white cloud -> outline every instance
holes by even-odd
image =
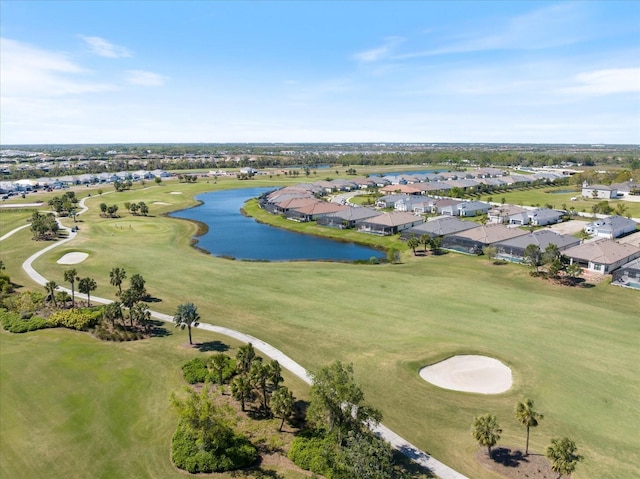
[[[107,83],[86,81],[78,78],[90,73],[82,67],[71,61],[65,53],[44,50],[18,41],[2,38],[0,42],[0,74],[3,98],[10,97],[49,97],[114,90],[115,86]]]
[[[395,48],[405,40],[400,37],[388,37],[383,45],[377,48],[372,49],[356,53],[352,57],[357,61],[363,63],[368,63],[377,61],[388,57]]]
[[[576,85],[563,89],[563,92],[570,93],[602,95],[621,93],[627,93],[640,92],[640,68],[620,68],[618,69],[606,69],[579,73],[575,78]]]
[[[134,85],[149,86],[162,86],[167,81],[167,77],[159,74],[147,71],[139,70],[130,70],[125,73],[127,74],[126,78],[127,82]]]
[[[95,36],[78,35],[83,40],[93,53],[99,56],[111,58],[116,58],[131,57],[132,53],[127,48],[111,43],[103,38]]]

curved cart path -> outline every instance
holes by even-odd
[[[382,424],[373,428],[375,433],[386,440],[396,449],[403,454],[422,466],[429,469],[441,479],[468,479],[467,477],[438,461],[403,438]],[[200,323],[198,328],[227,336],[246,343],[252,343],[254,347],[270,358],[278,361],[280,365],[307,383],[312,384],[311,376],[307,370],[281,351],[266,342],[247,334],[227,328],[206,323]],[[44,248],[27,259],[23,264],[23,269],[38,284],[45,285],[48,281],[33,268],[32,263],[39,257],[62,244],[66,243],[74,239],[77,234],[61,224],[62,229],[68,232],[68,236]],[[150,311],[152,317],[167,322],[173,322],[173,316],[154,311]],[[91,300],[100,303],[107,304],[114,301],[104,298],[91,296]],[[82,214],[88,210],[84,203],[85,198],[79,202],[81,209],[77,214]],[[63,287],[57,289],[71,293],[70,289]],[[75,293],[77,297],[86,298],[86,295]]]

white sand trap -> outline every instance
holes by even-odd
[[[57,261],[58,264],[75,264],[80,263],[88,257],[88,253],[76,252],[72,252],[66,254]]]
[[[170,194],[177,195],[182,194],[182,192],[179,192],[173,191],[171,192],[170,193]]]
[[[420,376],[425,380],[439,387],[452,390],[485,394],[498,394],[509,390],[512,386],[512,374],[511,369],[501,362],[495,359],[483,356],[471,355],[459,355],[420,369]]]
[[[169,205],[171,204],[166,202],[162,202],[156,201],[158,202],[153,202],[154,205]]]

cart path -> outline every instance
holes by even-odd
[[[442,479],[468,479],[467,477],[438,461],[403,438],[381,423],[373,428],[374,432],[388,442],[397,450],[415,462],[428,469]],[[278,361],[281,366],[310,385],[312,384],[311,376],[307,370],[277,348],[255,337],[232,329],[201,322],[196,329],[201,329],[230,337],[242,342],[251,343],[257,349],[270,358]],[[68,236],[55,242],[29,257],[22,265],[24,270],[32,280],[44,286],[48,280],[41,275],[33,268],[32,263],[39,257],[53,249],[74,239],[78,233],[60,224],[60,228],[68,232]],[[173,316],[154,311],[150,311],[152,317],[165,322],[173,322]],[[91,300],[97,303],[108,304],[114,301],[104,298],[91,296]],[[85,198],[79,202],[81,209],[77,214],[82,214],[88,210],[84,203]],[[70,289],[61,286],[57,289],[71,293]],[[86,299],[86,295],[75,292],[75,296]],[[15,230],[7,234],[13,234]],[[5,239],[6,235],[0,239]]]

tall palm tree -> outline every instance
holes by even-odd
[[[79,278],[78,287],[80,292],[87,295],[88,306],[91,307],[90,300],[90,295],[91,291],[94,291],[97,287],[96,281],[93,278],[87,277],[83,278]]]
[[[75,308],[75,282],[78,278],[76,269],[69,269],[64,272],[64,279],[65,281],[70,283],[71,287],[72,299],[72,308]]]
[[[250,381],[254,388],[260,392],[260,401],[262,406],[264,417],[269,417],[268,398],[268,390],[267,385],[270,375],[270,367],[257,358],[251,364],[249,372]]]
[[[253,400],[254,396],[253,389],[250,381],[248,377],[244,375],[238,375],[232,380],[231,385],[231,389],[232,397],[241,403],[241,407],[242,411],[245,411],[245,403]]]
[[[221,386],[224,381],[224,371],[230,362],[230,357],[222,353],[218,353],[213,355],[210,360],[210,364],[213,370],[217,373],[218,378],[218,382]]]
[[[473,435],[480,445],[488,447],[488,454],[491,458],[491,449],[497,442],[500,438],[502,431],[498,424],[496,416],[488,413],[474,419],[473,431]]]
[[[121,304],[118,302],[108,303],[104,308],[103,313],[103,317],[111,322],[113,328],[115,329],[115,319],[122,319],[122,315]]]
[[[58,287],[57,283],[54,281],[49,281],[45,284],[45,288],[50,296],[51,300],[56,308],[57,308],[57,303],[55,297],[55,291]]]
[[[575,442],[566,437],[561,439],[553,438],[551,445],[547,448],[545,456],[551,461],[551,466],[552,470],[558,473],[558,479],[560,479],[564,473],[569,476],[574,472],[578,462],[582,460],[583,456],[577,454],[577,448]]]
[[[531,427],[537,427],[539,423],[544,417],[544,416],[536,411],[533,400],[526,398],[525,400],[517,403],[515,411],[515,416],[520,424],[526,427],[527,432],[525,452],[525,455],[528,455],[529,437]]]
[[[122,290],[121,286],[124,279],[126,279],[126,272],[123,268],[115,267],[110,271],[110,284],[118,288],[118,295],[122,294]]]
[[[146,304],[142,302],[137,302],[130,311],[130,318],[132,322],[134,321],[144,328],[147,333],[149,330],[149,325],[151,321],[151,313]]]
[[[192,326],[196,328],[199,324],[200,317],[197,311],[197,306],[190,302],[178,305],[176,312],[173,319],[174,323],[176,323],[176,327],[183,329],[187,328],[189,335],[189,343],[192,344],[192,337],[191,330]]]
[[[255,350],[252,344],[248,343],[249,344],[239,347],[239,348],[236,354],[236,368],[240,374],[248,373],[251,366],[251,364],[256,356]]]
[[[411,236],[407,242],[407,246],[413,250],[414,257],[416,254],[416,248],[420,245],[420,241],[414,236]]]

